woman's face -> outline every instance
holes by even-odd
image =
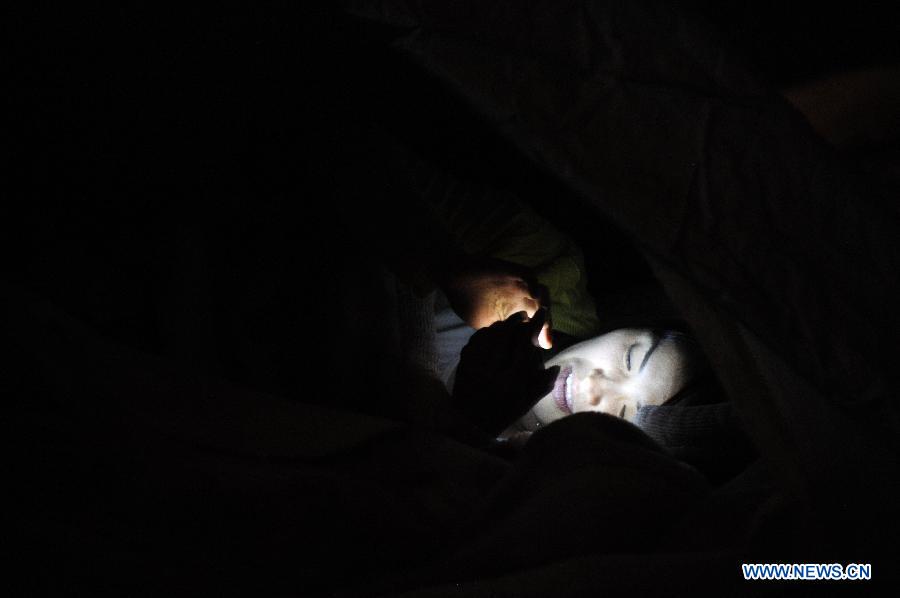
[[[531,412],[542,425],[573,413],[589,411],[601,412],[631,420],[641,405],[660,405],[677,393],[691,377],[694,358],[682,334],[670,332],[659,333],[646,329],[619,329],[577,344],[561,352],[547,362],[546,367],[558,365],[560,369],[553,391],[538,402]]]

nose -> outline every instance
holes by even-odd
[[[603,370],[598,368],[592,371],[588,379],[587,393],[589,405],[596,406],[600,404],[604,397],[616,395],[617,383],[608,376]]]

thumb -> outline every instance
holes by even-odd
[[[545,307],[537,309],[530,322],[531,331],[532,331],[531,341],[534,346],[544,349],[548,349],[552,347],[552,335],[551,331],[552,327],[549,309]]]

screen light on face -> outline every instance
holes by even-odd
[[[586,412],[601,412],[631,420],[642,405],[659,405],[675,395],[691,376],[693,357],[679,333],[657,333],[648,329],[620,329],[577,344],[565,350],[547,362],[546,367],[560,366],[560,373],[552,391],[535,405],[531,412],[538,422],[547,423],[573,413]]]

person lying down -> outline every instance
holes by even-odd
[[[471,408],[463,407],[467,419],[488,435],[515,449],[522,446],[534,432],[560,418],[591,411],[621,418],[638,426],[660,444],[717,478],[743,461],[748,449],[736,417],[694,340],[683,332],[645,327],[613,330],[603,334],[594,297],[588,291],[586,262],[574,240],[512,194],[488,184],[459,179],[398,147],[394,149],[407,165],[411,193],[420,197],[419,209],[424,209],[443,246],[438,252],[452,257],[434,272],[433,337],[435,363],[428,366],[460,407],[461,395],[471,395]],[[460,356],[468,349],[471,387],[463,392],[456,386]],[[545,316],[531,344],[527,330],[520,335],[515,322],[492,329],[517,318],[532,322]],[[547,348],[554,344],[552,337],[577,342],[544,363]],[[707,467],[708,455],[728,455],[731,446],[735,457],[724,466]],[[521,369],[520,380],[508,373]]]
[[[535,432],[561,418],[585,413],[602,414],[631,422],[677,458],[695,467],[714,482],[725,481],[742,470],[754,457],[754,450],[692,335],[678,330],[646,328],[620,328],[580,341],[543,362],[544,352],[537,348],[538,331],[544,327],[542,310],[531,319],[523,311],[478,332],[458,317],[446,302],[439,298],[436,319],[439,375],[465,417],[497,437],[497,444],[516,450],[522,447]],[[461,377],[464,388],[456,386]]]

